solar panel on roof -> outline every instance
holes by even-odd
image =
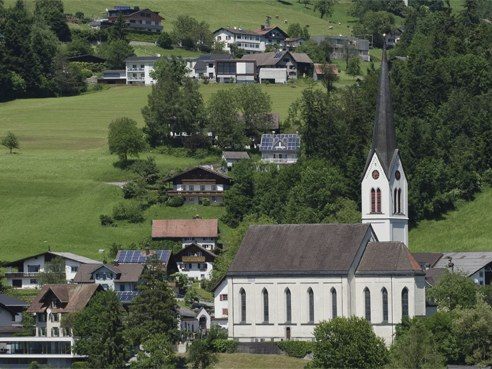
[[[121,303],[128,303],[132,302],[135,297],[138,296],[139,292],[137,291],[116,291],[116,293]]]

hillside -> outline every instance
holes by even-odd
[[[65,11],[72,14],[81,10],[86,16],[95,17],[102,17],[106,9],[120,4],[137,5],[141,8],[147,7],[160,13],[165,18],[164,25],[164,30],[170,30],[172,22],[180,15],[188,15],[200,20],[209,23],[211,31],[223,26],[235,26],[243,28],[258,28],[265,20],[268,15],[272,17],[272,24],[287,27],[289,23],[297,22],[303,25],[309,25],[311,35],[334,34],[350,34],[352,22],[356,20],[347,14],[351,4],[351,0],[340,0],[335,8],[333,16],[328,19],[320,19],[319,15],[313,12],[310,6],[306,8],[296,0],[164,0],[159,1],[151,0],[144,0],[123,2],[118,0],[91,0],[87,1],[75,0],[64,0]],[[33,8],[34,0],[25,0],[29,7]],[[7,0],[6,4],[14,3],[14,0]]]
[[[492,213],[490,210],[492,207],[492,188],[487,188],[482,193],[478,194],[475,200],[467,203],[461,203],[455,211],[450,212],[444,216],[444,219],[435,221],[423,221],[414,229],[409,233],[410,241],[409,240],[411,251],[484,251],[482,250],[492,251]]]

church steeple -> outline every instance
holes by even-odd
[[[408,186],[396,142],[391,99],[388,61],[385,48],[383,49],[375,120],[374,123],[372,145],[367,160],[361,185],[362,199],[362,223],[371,223],[379,241],[400,241],[408,245]]]

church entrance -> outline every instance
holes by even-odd
[[[290,340],[291,338],[291,329],[290,327],[286,327],[286,329],[285,336],[286,340]]]

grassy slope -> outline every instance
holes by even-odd
[[[422,221],[417,228],[413,229],[410,233],[410,248],[414,251],[475,251],[492,250],[492,213],[490,210],[492,207],[492,188],[488,188],[478,195],[474,201],[460,204],[456,210],[445,215],[443,220],[433,221]]]
[[[113,206],[121,200],[120,190],[116,187],[103,183],[126,179],[132,174],[113,168],[114,156],[110,156],[106,148],[107,125],[113,118],[127,116],[144,125],[140,110],[145,104],[150,88],[142,87],[115,87],[103,91],[74,97],[20,100],[0,104],[0,136],[10,129],[18,135],[22,147],[18,154],[9,155],[5,149],[0,149],[0,225],[0,259],[10,260],[35,252],[47,249],[70,251],[97,258],[97,249],[106,248],[113,242],[129,245],[150,235],[150,220],[154,218],[169,218],[190,217],[199,214],[206,218],[219,217],[224,210],[220,207],[189,206],[178,208],[172,208],[155,206],[146,211],[146,222],[136,225],[123,223],[114,228],[104,228],[99,225],[98,215],[111,213]],[[279,111],[284,119],[290,103],[298,97],[304,87],[262,86],[272,97],[274,111]],[[194,165],[199,162],[191,158],[178,158],[153,153],[162,172]],[[205,99],[220,88],[232,88],[232,85],[210,85],[200,87]],[[224,225],[221,230],[228,231]]]
[[[303,369],[308,362],[307,360],[293,358],[283,355],[270,355],[248,354],[236,353],[234,354],[219,354],[219,362],[213,367],[216,369],[268,369],[272,368],[293,369]]]
[[[165,18],[164,25],[165,30],[170,30],[174,21],[180,15],[189,15],[201,21],[206,21],[212,30],[225,26],[235,26],[245,28],[257,28],[264,22],[267,15],[272,16],[272,23],[287,28],[289,23],[299,22],[303,25],[309,25],[311,34],[315,35],[330,34],[350,34],[352,17],[348,16],[348,10],[350,6],[350,0],[339,0],[339,4],[335,7],[333,16],[328,19],[320,19],[319,15],[313,12],[311,7],[306,8],[295,0],[285,0],[281,1],[275,0],[141,0],[127,2],[123,4],[137,5],[141,8],[147,7],[158,12]],[[87,16],[100,17],[104,15],[105,9],[123,3],[118,0],[63,0],[66,13],[84,12]],[[32,9],[35,0],[25,0]],[[6,0],[8,6],[16,0]]]

